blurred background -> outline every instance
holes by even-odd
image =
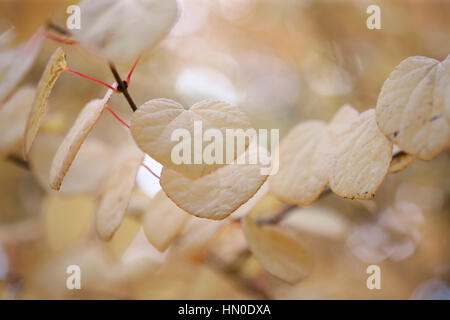
[[[249,252],[239,220],[232,215],[222,223],[192,218],[168,250],[161,253],[149,244],[141,230],[141,216],[151,198],[160,190],[159,181],[142,168],[139,172],[136,189],[123,223],[110,242],[101,242],[91,224],[102,183],[113,167],[114,159],[129,138],[126,130],[108,113],[104,113],[76,160],[67,187],[60,193],[49,191],[46,181],[53,154],[83,106],[92,99],[104,97],[105,87],[70,74],[63,74],[57,82],[49,101],[49,109],[33,149],[28,170],[4,158],[0,160],[0,299],[78,299],[254,299],[450,299],[450,210],[449,151],[444,152],[431,162],[417,160],[401,172],[387,177],[373,200],[355,201],[341,199],[331,194],[322,197],[310,208],[297,208],[279,224],[294,234],[312,256],[314,263],[311,275],[296,285],[290,285],[270,275]],[[129,91],[138,105],[154,98],[171,98],[187,106],[204,99],[218,99],[240,107],[249,117],[256,128],[280,128],[281,137],[299,122],[311,119],[330,120],[339,107],[347,103],[361,111],[374,107],[382,84],[396,65],[409,56],[422,55],[442,61],[450,52],[450,2],[445,0],[352,1],[348,0],[183,0],[180,19],[167,37],[138,63]],[[48,18],[65,25],[67,6],[76,2],[57,0],[0,0],[0,31],[15,26],[15,45],[27,41]],[[114,82],[107,63],[76,46],[64,45],[70,67],[109,83]],[[23,84],[36,85],[51,54],[59,44],[48,40]],[[67,290],[65,267],[76,263],[82,267],[82,290]],[[366,7],[375,3],[381,7],[381,30],[368,30]],[[366,268],[372,264],[381,266],[381,290],[368,290]],[[116,94],[109,106],[128,122],[132,111],[122,96]],[[257,207],[269,216],[284,204],[267,194]],[[118,64],[123,78],[133,65]],[[149,158],[145,162],[158,172],[161,167]],[[87,176],[97,173],[94,181]]]

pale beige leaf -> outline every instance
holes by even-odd
[[[217,129],[222,133],[224,149],[227,144],[226,129],[241,129],[246,130],[252,128],[246,116],[237,108],[223,102],[215,101],[204,101],[194,104],[190,109],[186,109],[177,102],[167,99],[153,99],[140,106],[134,114],[131,123],[131,132],[138,146],[146,153],[165,166],[191,178],[196,178],[209,173],[222,166],[226,161],[226,152],[223,152],[222,164],[207,164],[204,160],[199,164],[195,164],[195,157],[202,157],[202,152],[210,142],[202,142],[202,133],[209,129]],[[185,129],[190,135],[191,154],[188,163],[175,164],[172,158],[172,152],[179,141],[172,141],[171,137],[175,129]],[[201,126],[203,131],[199,135],[194,133],[194,121]],[[240,155],[238,149],[235,153],[233,159]],[[197,144],[201,149],[193,148]],[[248,140],[246,140],[246,147],[249,145]]]
[[[277,227],[265,225],[258,225],[253,219],[250,214],[243,219],[243,227],[245,236],[250,249],[256,258],[269,273],[289,283],[294,284],[302,280],[310,274],[312,267],[312,261],[310,256],[298,241],[290,234],[285,230],[278,229]]]
[[[66,197],[55,195],[49,195],[43,204],[44,233],[47,243],[53,251],[59,252],[72,247],[84,238],[88,233],[92,224],[92,215],[94,208],[94,198],[89,196],[78,196]]]
[[[430,160],[450,146],[450,127],[445,110],[450,102],[448,94],[450,87],[450,56],[442,62],[426,57],[415,56],[407,58],[398,65],[384,83],[378,98],[376,110],[376,117],[379,128],[389,139],[405,152],[424,160]]]
[[[174,238],[180,233],[185,224],[191,216],[187,213],[178,207],[168,198],[164,192],[160,191],[151,201],[147,208],[143,218],[143,228],[148,241],[161,252],[166,250],[169,246]]]
[[[392,158],[389,169],[389,173],[395,173],[400,171],[404,169],[410,165],[415,159],[415,157],[401,150],[395,145],[394,144]]]
[[[4,154],[8,153],[18,146],[23,137],[26,123],[30,108],[35,92],[34,88],[27,86],[19,89],[4,105],[0,107],[0,154]]]
[[[66,175],[62,186],[59,192],[66,195],[92,193],[97,194],[101,192],[101,188],[111,171],[113,152],[105,143],[97,139],[90,138],[85,141],[72,164],[71,169]],[[50,166],[58,148],[61,144],[63,137],[46,133],[42,133],[37,138],[30,151],[29,157],[29,161],[32,173],[35,175],[40,185],[46,190],[52,190],[49,186]]]
[[[347,134],[347,132],[350,128],[352,122],[358,118],[359,112],[350,105],[343,105],[334,116],[330,122],[328,126],[328,130],[330,138],[331,147],[339,144],[339,142],[343,135]]]
[[[178,18],[178,8],[176,0],[136,0],[132,1],[124,0],[84,0],[79,5],[81,10],[82,28],[73,30],[73,34],[80,44],[101,57],[113,61],[130,61],[135,59],[140,55],[151,48],[168,33]]]
[[[99,99],[93,100],[86,105],[80,113],[72,127],[58,149],[53,160],[50,172],[50,187],[55,190],[59,190],[65,176],[76,156],[81,146],[98,120],[105,106],[109,101],[113,92],[110,88],[103,99]]]
[[[392,154],[392,144],[382,133],[378,128],[375,118],[375,109],[370,109],[361,114],[351,125],[350,129],[346,135],[342,137],[336,152],[330,176],[330,187],[334,193],[344,198],[359,199],[370,199],[374,197],[375,193],[381,184],[388,172]]]
[[[41,49],[44,38],[43,28],[41,28],[25,43],[17,48],[11,49],[6,48],[14,37],[13,30],[9,30],[2,35],[2,42],[0,48],[0,103],[7,99],[17,87],[33,65]]]
[[[41,120],[46,110],[48,98],[55,83],[60,74],[67,68],[66,56],[64,52],[61,48],[57,48],[50,59],[42,75],[38,85],[36,94],[30,112],[25,132],[24,143],[24,157],[27,157],[33,142],[38,132]]]
[[[260,173],[263,166],[258,163],[252,165],[247,159],[246,164],[233,164],[227,165],[209,174],[196,179],[190,179],[177,172],[166,167],[163,167],[160,183],[165,193],[181,208],[187,212],[198,217],[219,220],[224,219],[246,202],[254,195],[267,179],[267,175]],[[247,152],[238,158],[237,162],[243,157],[248,158],[259,153],[267,155],[267,151],[262,148],[256,146],[256,144],[251,144]]]
[[[308,121],[295,126],[283,140],[280,147],[280,164],[278,173],[273,176],[269,179],[270,191],[285,202],[305,206],[310,204],[315,201],[328,184],[328,179],[331,162],[329,151],[330,146],[326,123],[319,121]]]
[[[143,153],[133,146],[128,149],[125,149],[118,166],[112,174],[107,182],[106,187],[100,200],[99,206],[96,215],[96,226],[97,232],[102,239],[109,240],[120,225],[124,215],[128,207],[132,192],[135,184],[137,172],[144,157]]]

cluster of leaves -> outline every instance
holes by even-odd
[[[129,126],[131,138],[127,146],[114,154],[116,161],[108,173],[95,167],[95,160],[82,158],[81,147],[90,147],[85,141],[104,111],[114,93],[125,93],[129,80],[116,79],[103,98],[94,100],[86,104],[65,138],[59,145],[48,172],[42,172],[42,162],[49,161],[32,155],[37,151],[36,139],[52,88],[61,73],[69,69],[64,51],[60,47],[53,53],[36,88],[22,87],[16,91],[18,84],[32,64],[39,51],[45,33],[43,27],[23,46],[10,50],[4,50],[10,34],[5,32],[0,40],[0,47],[7,63],[0,67],[0,100],[5,102],[0,111],[1,132],[0,152],[8,154],[23,140],[24,159],[29,159],[32,170],[44,184],[55,190],[70,192],[70,188],[99,192],[101,196],[96,211],[96,231],[103,240],[110,240],[123,222],[133,191],[138,170],[146,153],[164,166],[159,180],[163,190],[149,203],[142,222],[147,239],[160,251],[166,250],[193,216],[215,220],[223,220],[235,211],[234,217],[242,217],[243,229],[250,250],[269,272],[290,283],[295,283],[307,276],[311,268],[311,260],[301,245],[288,233],[275,226],[261,223],[258,213],[245,205],[253,197],[257,201],[260,197],[255,195],[269,177],[260,174],[261,164],[238,165],[194,164],[174,165],[171,159],[171,151],[175,144],[170,138],[174,129],[187,129],[193,137],[194,121],[202,121],[204,129],[213,128],[223,132],[228,128],[249,129],[251,125],[245,114],[236,107],[219,101],[200,101],[188,109],[174,101],[166,99],[153,99],[143,104],[134,112]],[[450,146],[450,56],[441,62],[425,57],[411,57],[403,61],[386,80],[379,96],[377,106],[360,114],[350,106],[343,106],[329,123],[321,121],[309,121],[296,125],[280,144],[280,171],[268,181],[269,189],[263,188],[260,195],[270,192],[286,203],[302,206],[310,206],[328,187],[340,197],[365,200],[373,198],[387,174],[400,171],[416,159],[430,160]],[[133,61],[156,44],[170,29],[179,14],[176,1],[103,1],[82,1],[83,28],[72,35],[81,46],[111,62],[120,60]],[[76,180],[68,181],[75,158],[84,163],[85,170],[73,175]],[[247,157],[260,149],[252,144],[239,157]],[[52,143],[49,139],[41,141],[42,148]],[[144,26],[135,29],[136,21],[142,22]]]

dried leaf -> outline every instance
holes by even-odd
[[[66,56],[64,52],[60,47],[53,54],[48,63],[42,75],[38,85],[36,95],[33,102],[26,127],[24,141],[24,157],[26,158],[39,129],[41,120],[46,110],[48,98],[55,83],[60,74],[67,68]]]
[[[98,120],[105,106],[109,101],[114,91],[110,88],[103,99],[99,99],[93,100],[86,105],[80,113],[72,127],[58,149],[53,160],[50,172],[50,187],[55,190],[59,190],[65,176],[76,156],[81,146]]]
[[[227,146],[226,135],[226,129],[249,129],[251,126],[246,116],[237,108],[226,103],[215,101],[203,101],[195,104],[188,110],[178,103],[168,99],[153,99],[140,106],[134,114],[131,123],[131,132],[138,146],[146,153],[165,166],[191,178],[196,178],[209,173],[224,165],[221,164],[208,164],[203,161],[199,164],[195,164],[195,157],[202,156],[202,151],[211,142],[202,142],[203,132],[209,129],[219,129],[224,138],[223,146]],[[173,148],[181,142],[172,141],[171,137],[175,129],[185,129],[189,132],[191,153],[188,163],[174,164],[172,157]],[[203,131],[198,134],[194,133],[194,121],[201,125]],[[224,151],[222,163],[226,163],[226,154]],[[240,155],[236,149],[234,160]],[[194,144],[202,148],[200,149],[194,148]],[[248,147],[248,139],[246,146]]]
[[[132,1],[124,0],[84,0],[79,5],[81,10],[82,24],[82,28],[78,30],[73,30],[74,37],[79,41],[81,45],[91,50],[96,54],[106,59],[114,61],[130,61],[135,59],[140,55],[151,48],[168,33],[178,18],[178,8],[176,0],[167,0],[163,1],[153,0],[136,0]]]
[[[178,207],[166,196],[164,192],[160,191],[151,201],[147,208],[143,218],[143,228],[148,241],[160,251],[164,251],[168,248],[172,241],[181,231],[187,221],[191,216],[187,213]]]
[[[250,199],[258,190],[268,177],[261,174],[262,165],[258,164],[249,164],[248,160],[244,164],[233,164],[227,165],[205,176],[195,179],[190,179],[177,172],[166,167],[163,167],[160,183],[165,193],[181,208],[187,212],[197,217],[220,220],[225,218]],[[241,161],[240,157],[249,157],[253,154],[259,152],[267,154],[267,151],[257,147],[252,143],[247,151],[236,160]]]
[[[12,151],[17,146],[18,146],[23,137],[26,123],[30,108],[35,92],[34,88],[27,86],[19,89],[0,109],[0,154],[6,154]]]
[[[431,160],[444,150],[450,146],[450,128],[445,109],[449,107],[450,101],[448,93],[450,89],[450,55],[442,62],[430,58],[417,56],[407,58],[396,67],[385,82],[378,98],[376,110],[376,117],[379,128],[389,139],[405,152],[413,155],[423,160]]]
[[[145,156],[134,146],[128,150],[125,150],[119,163],[118,167],[108,181],[101,199],[99,205],[96,216],[96,226],[97,232],[102,239],[106,240],[110,240],[114,233],[120,225],[129,203],[136,179],[137,172]]]
[[[319,121],[308,121],[295,126],[283,140],[280,147],[280,165],[279,172],[269,179],[270,190],[278,197],[284,201],[290,203],[304,206],[309,205],[316,200],[328,184],[328,178],[331,165],[331,160],[329,156],[329,150],[330,146],[326,123]]]
[[[346,135],[342,137],[336,152],[330,176],[330,187],[334,193],[344,198],[359,199],[372,199],[388,172],[392,154],[392,144],[381,132],[378,128],[375,118],[375,109],[370,109],[361,114],[356,120],[352,122],[350,129]]]
[[[312,261],[309,255],[299,242],[285,230],[278,229],[277,227],[265,225],[258,225],[253,219],[251,215],[247,215],[243,221],[243,227],[245,236],[250,249],[256,258],[269,273],[289,283],[294,284],[302,280],[310,274],[312,267]]]

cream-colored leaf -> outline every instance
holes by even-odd
[[[50,59],[42,75],[38,85],[36,94],[30,112],[25,132],[24,143],[24,157],[27,157],[33,142],[38,132],[41,120],[46,110],[48,98],[55,83],[60,74],[67,68],[66,56],[64,52],[61,48],[57,48]]]
[[[375,118],[375,109],[370,109],[361,114],[351,125],[346,135],[341,137],[338,148],[334,156],[330,177],[330,187],[334,193],[344,198],[359,199],[372,199],[388,172],[392,154],[392,144],[383,134],[378,128]]]
[[[347,134],[348,130],[349,130],[352,123],[354,121],[358,118],[359,112],[350,105],[343,105],[334,116],[330,122],[328,126],[328,132],[329,132],[331,148],[339,144],[339,142],[343,135]]]
[[[147,208],[143,218],[143,228],[148,241],[160,251],[164,251],[168,248],[172,241],[181,231],[187,221],[191,216],[187,213],[178,207],[168,198],[164,192],[160,191],[151,201]]]
[[[18,146],[23,137],[26,123],[30,108],[35,92],[34,88],[28,86],[20,89],[2,106],[0,108],[0,154],[6,154],[8,153]]]
[[[14,49],[7,49],[8,45],[14,37],[13,30],[9,30],[2,34],[2,43],[0,47],[0,103],[9,97],[19,84],[33,65],[41,49],[44,38],[43,28],[40,28],[26,43]]]
[[[71,169],[66,175],[62,186],[59,192],[66,195],[71,194],[83,194],[92,193],[97,194],[101,192],[101,188],[111,171],[113,152],[106,144],[97,139],[90,138],[85,141],[72,164]],[[35,175],[40,185],[46,190],[52,190],[49,186],[50,167],[57,150],[63,139],[61,136],[56,136],[51,134],[43,133],[37,137],[30,151],[29,157],[29,161],[32,173]]]
[[[392,158],[389,169],[389,173],[396,173],[404,169],[410,165],[415,159],[415,157],[401,150],[395,145],[394,144]]]
[[[43,213],[45,236],[48,244],[53,251],[59,252],[67,249],[73,246],[86,237],[92,224],[92,215],[94,208],[94,197],[86,196],[65,197],[57,195],[49,195],[43,204]]]
[[[244,164],[229,164],[209,174],[196,179],[190,179],[177,172],[166,167],[163,167],[160,183],[165,193],[181,208],[187,212],[198,217],[219,220],[224,219],[246,202],[253,196],[267,179],[267,175],[261,174],[262,165],[255,161],[256,164],[250,164],[250,158],[260,153],[261,154],[267,155],[267,151],[255,144],[251,144],[246,153],[242,155],[235,161],[239,163],[244,156],[247,159]]]
[[[276,196],[286,202],[305,206],[310,204],[315,201],[326,187],[328,183],[328,179],[331,162],[329,151],[330,146],[326,123],[319,121],[308,121],[295,126],[283,140],[280,147],[280,164],[278,173],[273,176],[269,179],[270,189]]]
[[[125,149],[117,167],[112,174],[109,179],[100,201],[96,216],[96,226],[97,232],[102,239],[109,240],[120,225],[124,215],[128,207],[132,192],[135,184],[137,172],[144,157],[143,153],[133,146],[128,149]]]
[[[312,261],[310,256],[298,241],[286,230],[282,230],[274,226],[262,225],[258,225],[253,219],[250,214],[243,219],[243,227],[245,236],[250,249],[256,258],[269,273],[289,283],[294,284],[302,280],[310,274],[312,267]]]
[[[407,58],[398,65],[384,83],[378,98],[376,110],[376,117],[379,128],[387,137],[404,151],[423,160],[430,160],[450,146],[450,127],[445,110],[450,102],[449,96],[450,84],[450,55],[442,62],[430,58],[417,56]]]
[[[93,100],[86,105],[80,113],[72,127],[58,149],[53,160],[50,172],[50,187],[55,190],[59,190],[65,176],[76,156],[81,146],[98,120],[105,106],[109,101],[114,91],[110,88],[103,99],[99,99]]]
[[[201,158],[206,146],[212,142],[202,142],[203,132],[209,129],[217,129],[222,133],[224,149],[227,144],[226,129],[241,129],[246,130],[252,128],[246,116],[237,108],[223,102],[213,101],[204,101],[194,104],[190,109],[186,109],[177,102],[167,99],[153,99],[140,106],[134,114],[131,123],[131,132],[138,146],[146,153],[166,167],[174,170],[190,178],[196,178],[209,173],[222,166],[222,164],[207,164],[204,160],[199,164],[195,164],[195,158]],[[175,146],[180,144],[179,140],[174,141],[171,137],[176,129],[185,129],[190,135],[190,141],[191,155],[186,163],[176,164],[171,157]],[[194,122],[201,125],[202,132],[195,134],[194,129]],[[235,149],[235,154],[233,158],[235,160],[241,151]],[[226,152],[223,153],[222,163],[226,163]],[[246,147],[250,144],[246,138]],[[184,142],[184,138],[179,139]],[[199,148],[194,148],[196,144]]]
[[[103,58],[114,61],[130,61],[135,59],[140,55],[151,48],[168,33],[178,18],[178,8],[176,0],[136,0],[132,1],[126,0],[84,0],[79,5],[81,10],[82,24],[82,28],[78,30],[73,30],[73,34],[80,44],[93,52]]]

